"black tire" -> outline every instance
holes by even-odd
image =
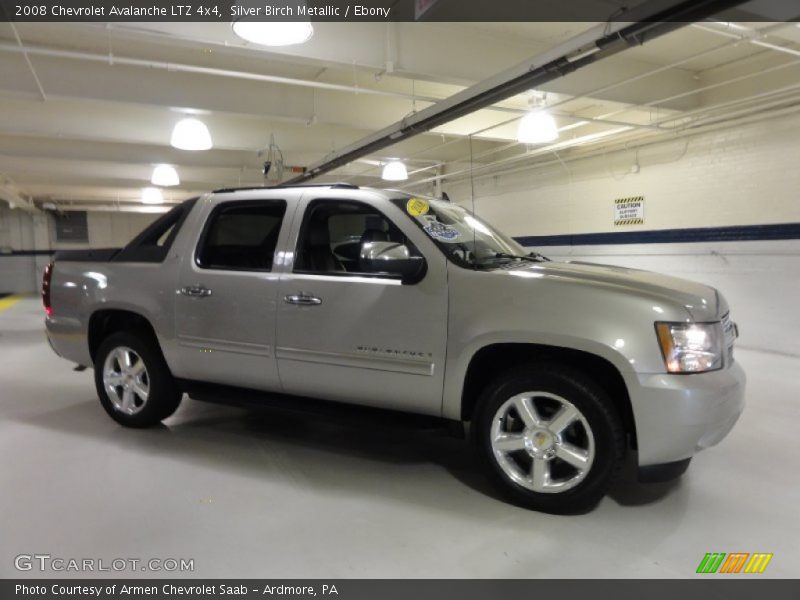
[[[100,345],[96,354],[94,368],[97,393],[103,407],[114,420],[127,427],[142,428],[153,426],[174,413],[180,404],[182,397],[182,393],[176,384],[159,348],[156,341],[137,333],[122,330],[107,337]],[[146,370],[146,382],[149,389],[145,402],[137,397],[138,406],[134,407],[135,414],[128,414],[116,406],[104,384],[104,367],[110,354],[121,348],[131,349],[143,363]]]
[[[593,508],[607,492],[622,464],[625,452],[625,434],[623,425],[616,409],[602,388],[576,369],[557,364],[539,364],[511,370],[498,377],[484,389],[478,401],[471,429],[471,436],[479,452],[489,478],[510,501],[520,506],[548,513],[565,514],[585,512]],[[528,432],[525,448],[508,453],[492,448],[493,426],[507,434],[507,427],[513,427],[515,411],[507,401],[531,391],[546,393],[567,401],[580,412],[583,420],[576,422],[556,437],[539,436],[533,441],[537,428],[526,428],[519,417],[520,435],[524,438]],[[534,453],[543,451],[533,446],[541,441],[550,457],[537,454],[540,462],[549,462],[545,470],[549,473],[559,470],[568,475],[561,478],[566,482],[572,473],[573,487],[559,491],[542,492],[529,489],[533,484],[533,475],[527,482],[519,483],[511,476],[516,466],[523,475],[528,467],[531,474],[536,470]],[[592,447],[593,459],[589,468],[579,470],[549,453],[556,453],[559,447],[555,442],[566,445],[568,436],[582,436],[586,448]],[[539,404],[538,410],[546,410],[550,401],[555,412],[558,401],[547,397],[533,396]],[[590,434],[585,431],[586,424],[590,429]],[[526,468],[526,460],[531,462]]]

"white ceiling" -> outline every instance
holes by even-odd
[[[301,46],[268,49],[242,43],[226,24],[16,24],[27,61],[10,24],[0,24],[0,162],[1,188],[20,197],[63,204],[137,201],[155,163],[173,163],[181,174],[181,186],[167,192],[168,202],[221,186],[262,184],[260,151],[274,138],[288,165],[306,166],[417,110],[554,46],[591,27],[593,23],[316,23],[313,40]],[[759,23],[734,28],[717,25],[689,26],[549,84],[547,100],[562,131],[554,148],[529,148],[515,144],[516,122],[528,105],[524,95],[460,119],[326,176],[331,179],[379,185],[380,162],[393,157],[407,159],[414,180],[461,171],[470,154],[469,136],[474,136],[472,156],[487,169],[546,159],[555,148],[565,157],[597,147],[662,134],[672,135],[739,111],[782,109],[800,93],[800,30],[796,26]],[[207,152],[183,152],[168,145],[172,126],[186,114],[199,115],[210,127],[215,147]],[[210,68],[215,72],[184,72],[190,67]]]

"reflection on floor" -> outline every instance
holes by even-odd
[[[91,370],[81,373],[53,354],[44,340],[40,304],[27,298],[0,314],[0,577],[37,576],[14,570],[14,556],[37,552],[65,558],[194,558],[194,577],[691,577],[706,551],[775,553],[764,576],[797,576],[800,496],[799,439],[795,425],[800,422],[798,360],[741,350],[737,355],[749,374],[748,407],[738,426],[722,444],[697,456],[684,479],[670,485],[644,486],[633,483],[629,473],[592,513],[564,518],[530,512],[500,502],[475,468],[466,443],[432,432],[356,417],[328,419],[268,412],[256,413],[186,400],[165,426],[145,431],[124,430],[108,418],[96,401]]]

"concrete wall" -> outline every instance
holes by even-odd
[[[38,291],[43,267],[49,262],[51,250],[115,247],[124,245],[159,215],[151,214],[101,212],[90,212],[87,216],[89,243],[60,243],[55,241],[55,229],[52,217],[46,213],[31,213],[16,209],[10,209],[5,203],[0,203],[0,293],[28,293]]]
[[[800,223],[800,115],[759,122],[689,138],[674,139],[640,149],[616,152],[498,177],[475,180],[475,212],[516,237],[638,231],[759,224]],[[740,241],[681,244],[580,245],[536,248],[552,258],[611,263],[667,273],[713,284],[727,296],[742,333],[740,342],[744,346],[796,355],[800,353],[795,337],[800,328],[796,299],[800,298],[800,240],[784,241]],[[613,226],[614,198],[645,196],[645,224],[632,226]],[[452,200],[469,205],[470,187],[468,183],[445,187]],[[527,242],[536,247],[536,238]]]

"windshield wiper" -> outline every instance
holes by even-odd
[[[533,251],[526,255],[529,257],[538,259],[539,261],[550,262],[551,262],[551,259],[537,252]]]
[[[549,261],[550,259],[542,255],[535,252],[532,252],[526,255],[516,255],[507,253],[497,252],[495,254],[495,258],[515,259],[524,260],[531,262],[542,262]]]

